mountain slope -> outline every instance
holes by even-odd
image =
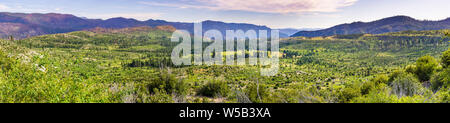
[[[332,27],[327,29],[315,31],[301,31],[291,36],[294,37],[302,36],[307,37],[330,36],[335,35],[358,34],[366,33],[371,34],[379,34],[391,32],[395,32],[411,30],[421,31],[422,30],[431,30],[450,29],[450,18],[444,20],[438,21],[422,21],[406,16],[396,16],[387,18],[371,22],[356,22],[348,24],[343,24]]]
[[[0,12],[0,38],[5,38],[11,35],[17,38],[25,38],[33,36],[48,34],[63,33],[83,30],[90,29],[98,27],[105,28],[113,28],[111,29],[134,27],[150,26],[153,27],[167,25],[172,26],[178,29],[189,30],[187,31],[193,32],[194,23],[172,22],[161,20],[154,20],[140,21],[133,19],[122,18],[122,17],[107,19],[108,20],[93,19],[89,19],[78,17],[68,14],[62,14],[52,13],[44,14],[34,13],[30,14],[20,13],[16,13]],[[240,29],[246,31],[251,29],[256,30],[272,30],[265,26],[260,26],[251,24],[241,23],[226,23],[218,21],[202,21],[204,31],[212,29],[216,29],[221,31],[224,35],[226,30],[236,30]],[[289,36],[281,33],[281,37],[287,37]]]
[[[300,31],[312,31],[321,30],[317,28],[301,28],[297,29],[293,28],[281,28],[283,29],[278,29],[280,32],[280,36],[281,34],[285,34],[289,36],[290,36]]]

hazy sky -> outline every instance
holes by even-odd
[[[397,15],[406,15],[417,19],[436,20],[441,20],[450,17],[450,0],[0,0],[0,11],[5,12],[47,13],[62,13],[91,18],[100,18],[105,19],[113,17],[119,17],[134,18],[139,20],[156,19],[160,19],[170,21],[193,22],[199,22],[205,20],[213,20],[229,22],[249,23],[268,26],[272,28],[324,28],[343,23],[348,23],[356,21],[362,21],[366,22]]]

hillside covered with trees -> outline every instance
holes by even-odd
[[[34,13],[18,13],[0,12],[0,38],[8,38],[12,36],[19,39],[48,34],[65,33],[76,31],[88,30],[99,27],[102,28],[111,28],[115,29],[148,26],[154,27],[159,26],[172,26],[178,29],[187,30],[193,33],[194,23],[180,22],[171,22],[163,20],[156,20],[150,19],[145,21],[141,21],[134,19],[124,18],[120,17],[107,19],[106,20],[98,19],[90,19],[76,16],[69,14],[50,13],[46,14]],[[235,30],[239,29],[247,31],[251,29],[254,30],[272,30],[265,26],[243,23],[228,23],[217,21],[213,21],[209,20],[201,22],[205,30],[216,29],[223,33],[227,30]],[[281,37],[289,37],[289,35],[281,33]]]
[[[170,54],[176,43],[170,43],[170,37],[174,28],[167,27],[143,27],[119,29],[98,28],[90,30],[39,36],[20,40],[8,39],[0,40],[0,102],[64,102],[145,103],[202,103],[213,102],[236,103],[448,103],[450,99],[449,81],[450,77],[450,56],[448,30],[424,31],[410,31],[372,35],[368,34],[354,35],[342,35],[326,37],[296,37],[283,39],[280,43],[280,48],[283,53],[280,63],[280,71],[275,77],[260,77],[259,66],[172,66],[170,58]]]
[[[412,30],[416,30],[420,31],[425,30],[433,30],[450,29],[450,18],[442,20],[436,21],[422,20],[418,20],[407,16],[396,16],[382,19],[371,22],[356,22],[345,24],[338,25],[330,28],[321,30],[313,31],[299,31],[291,37],[299,37],[297,36],[309,37],[330,36],[337,35],[360,34],[381,34],[385,33],[405,31]]]

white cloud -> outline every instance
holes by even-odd
[[[216,10],[234,10],[254,12],[267,13],[291,13],[314,12],[335,12],[340,8],[352,5],[359,0],[183,0],[178,3],[171,3],[149,2],[140,2],[147,5],[162,6],[183,8],[198,8]]]
[[[97,14],[89,17],[96,18],[107,19],[117,17],[131,18],[143,21],[150,19],[153,19],[161,17],[162,13],[115,13],[111,14]]]
[[[9,7],[3,4],[0,4],[0,10],[4,10],[9,9]]]

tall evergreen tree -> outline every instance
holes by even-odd
[[[12,41],[14,41],[14,37],[11,35],[10,34],[9,39]]]

